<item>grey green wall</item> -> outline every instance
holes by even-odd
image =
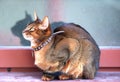
[[[38,14],[39,18],[43,19],[42,18],[47,15],[49,18],[51,23],[57,21],[69,22],[73,22],[80,25],[86,29],[94,38],[98,44],[98,45],[103,46],[120,46],[120,0],[0,0],[0,46],[25,46],[29,45],[29,43],[23,39],[21,32],[25,27],[27,23],[33,21],[33,14],[34,10],[36,10]]]

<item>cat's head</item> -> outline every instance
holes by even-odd
[[[27,26],[23,31],[23,37],[27,40],[32,41],[33,40],[37,40],[41,41],[46,38],[50,36],[52,33],[50,26],[50,24],[47,16],[42,19],[44,20],[41,21],[36,14],[35,12],[34,15],[34,20],[36,20],[31,23],[27,25]]]

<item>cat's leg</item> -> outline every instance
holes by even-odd
[[[90,65],[86,65],[84,68],[83,77],[85,79],[94,79],[96,72],[96,70],[95,65],[94,65],[88,64]]]
[[[81,52],[82,55],[80,59],[80,62],[83,62],[84,66],[83,67],[83,77],[87,79],[93,79],[95,76],[96,70],[97,72],[96,67],[97,67],[96,64],[98,61],[98,57],[97,59],[98,54],[96,53],[98,53],[95,45],[92,45],[94,44],[90,41],[86,39],[82,40],[81,42],[82,48],[81,46],[82,50],[82,54]]]
[[[68,60],[66,63],[66,64],[62,70],[62,71],[64,74],[59,77],[62,77],[64,80],[64,78],[69,79],[73,79],[82,78],[83,72],[83,64],[82,63],[78,63],[80,62],[76,60],[77,61],[75,61],[71,59],[72,60]]]
[[[83,64],[81,63],[78,64],[76,63],[77,66],[73,66],[75,67],[70,71],[69,72],[72,76],[73,79],[82,78],[83,74]]]
[[[67,74],[61,74],[59,77],[60,80],[67,80],[72,79],[72,76]]]
[[[77,77],[81,75],[82,77],[83,67],[82,63],[79,63],[79,58],[78,54],[79,56],[78,50],[79,52],[79,41],[75,39],[70,38],[66,38],[68,39],[63,39],[65,40],[61,41],[61,43],[59,43],[62,48],[64,48],[64,45],[66,49],[66,46],[68,50],[67,54],[69,55],[67,60],[66,61],[65,65],[64,66],[61,71],[65,74],[60,75],[59,78],[59,79],[63,80],[70,79],[74,79],[79,78]],[[68,43],[69,41],[69,45]],[[63,50],[62,51],[63,53]],[[66,56],[66,53],[65,54]]]

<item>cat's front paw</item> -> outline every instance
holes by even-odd
[[[59,77],[60,80],[66,80],[71,79],[71,76],[66,74],[61,74]]]
[[[53,75],[45,74],[44,74],[41,79],[44,81],[50,81],[54,79],[54,76]]]

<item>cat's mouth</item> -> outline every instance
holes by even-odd
[[[23,37],[27,40],[31,40],[29,41],[33,40],[33,37],[29,35],[27,35],[24,33],[23,32]]]

